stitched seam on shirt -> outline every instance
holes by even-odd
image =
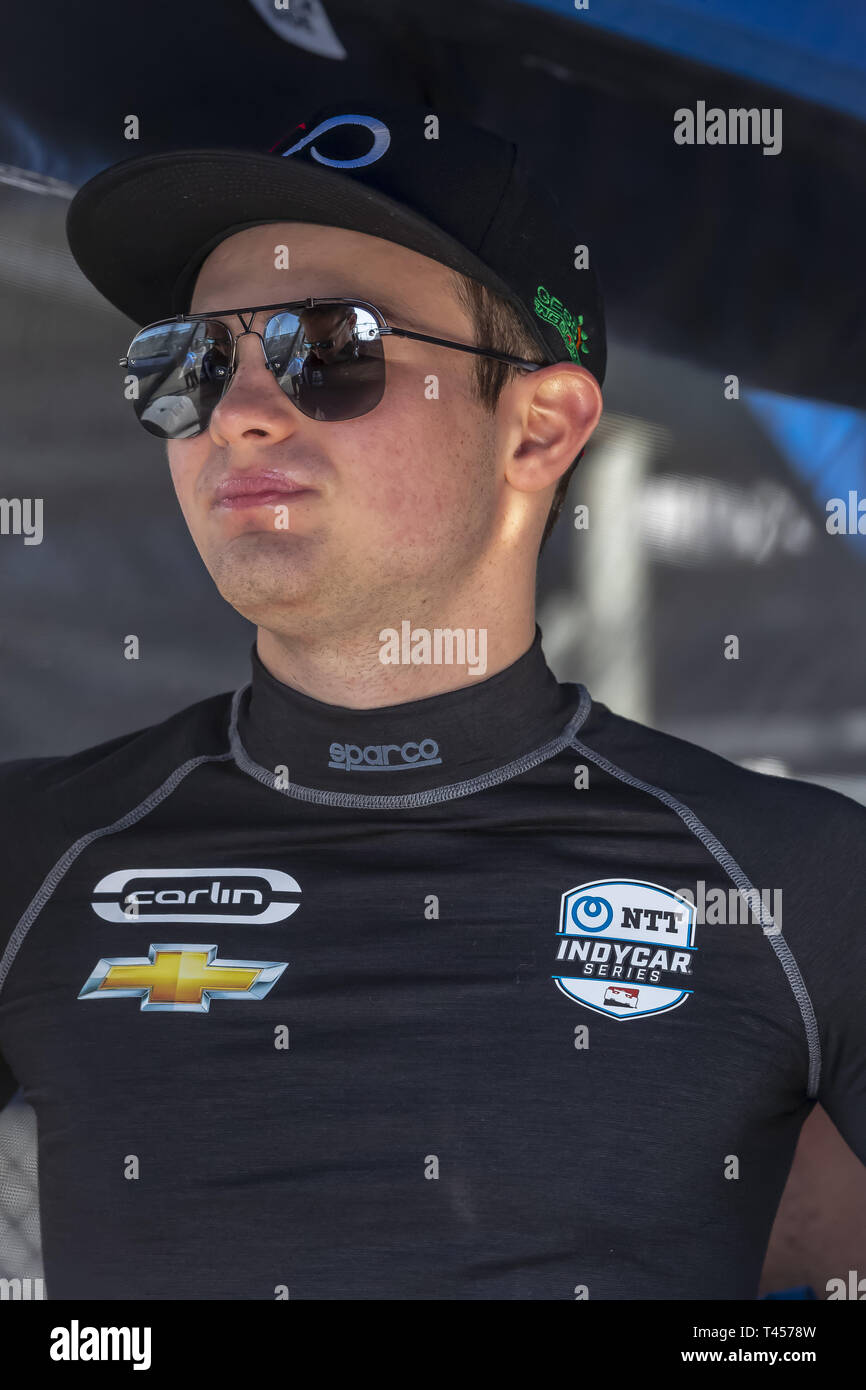
[[[232,755],[227,752],[222,754],[199,756],[181,765],[153,792],[135,807],[113,823],[88,832],[73,843],[55,863],[14,928],[0,962],[0,991],[3,986],[19,950],[30,928],[51,897],[68,870],[83,850],[99,838],[122,831],[139,821],[171,794],[183,779],[198,766],[208,762],[229,760]]]
[[[383,810],[409,809],[431,805],[480,792],[522,774],[566,749],[573,736],[586,720],[591,706],[591,697],[585,687],[579,685],[580,699],[577,709],[560,735],[541,747],[503,766],[474,778],[421,792],[401,795],[369,795],[320,790],[291,783],[286,787],[277,786],[274,774],[253,760],[242,744],[238,728],[238,715],[241,698],[250,687],[242,687],[234,694],[230,724],[230,743],[236,763],[242,771],[278,794],[317,804],[356,809]]]
[[[751,905],[756,901],[760,904],[760,916],[763,934],[768,938],[781,965],[800,1012],[808,1044],[809,1060],[806,1094],[808,1099],[817,1099],[821,1069],[821,1044],[814,1007],[791,949],[751,882],[733,856],[689,808],[670,793],[628,773],[578,740],[573,740],[573,748],[622,781],[655,796],[676,812],[692,832],[705,846],[728,874],[740,892],[748,894],[745,901]]]

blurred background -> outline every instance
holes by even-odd
[[[323,101],[365,93],[428,103],[526,144],[595,261],[606,294],[610,343],[603,418],[539,568],[539,615],[549,664],[619,712],[756,768],[825,784],[866,805],[866,516],[856,532],[856,500],[866,497],[866,321],[862,259],[866,149],[866,10],[839,0],[591,0],[584,10],[573,1],[345,0],[220,0],[154,0],[137,12],[101,0],[80,8],[46,0],[5,20],[0,129],[1,497],[44,499],[44,540],[0,533],[2,585],[0,759],[68,753],[162,719],[187,704],[245,681],[253,629],[216,596],[173,501],[162,445],[135,425],[116,364],[135,330],[84,281],[65,247],[67,202],[86,178],[121,159],[177,148],[251,146],[265,151]],[[818,1106],[805,1126],[767,1256],[761,1293],[823,1297],[827,1279],[866,1269],[866,1173]],[[0,1277],[41,1276],[34,1115],[19,1098],[0,1115]],[[776,156],[753,146],[677,146],[672,139],[675,109],[707,107],[782,109],[784,143]],[[828,533],[828,502],[854,494],[853,532]],[[142,659],[124,660],[123,638],[138,634]],[[723,659],[726,635],[739,636],[739,660]],[[575,529],[574,508],[589,507],[591,528]],[[139,116],[139,140],[123,138],[128,115]]]

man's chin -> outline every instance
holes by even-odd
[[[322,561],[321,551],[309,538],[249,532],[236,538],[216,555],[208,557],[207,567],[221,596],[251,622],[266,625],[267,616],[306,606],[322,585],[318,574]]]

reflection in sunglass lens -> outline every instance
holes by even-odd
[[[366,414],[381,401],[385,387],[385,362],[381,335],[375,318],[361,306],[340,304],[319,306],[301,311],[299,315],[287,312],[275,315],[268,325],[264,339],[269,364],[282,390],[308,418],[327,421],[349,420]]]
[[[136,413],[143,426],[159,438],[182,439],[198,435],[205,427],[225,388],[231,357],[231,338],[226,326],[217,320],[203,320],[186,323],[162,323],[146,328],[136,336],[128,354],[127,372],[137,379]]]
[[[307,418],[325,421],[349,420],[367,414],[381,401],[385,387],[385,360],[377,319],[361,306],[342,303],[273,314],[264,326],[262,336],[268,365],[282,391]],[[189,439],[207,429],[212,413],[227,388],[232,356],[232,337],[224,323],[216,319],[187,322],[163,322],[145,328],[134,338],[127,357],[127,373],[136,379],[135,411],[141,423],[151,433],[163,439]]]

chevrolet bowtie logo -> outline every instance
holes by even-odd
[[[285,969],[288,963],[216,959],[217,945],[151,944],[148,957],[114,958],[101,959],[77,998],[141,998],[141,1011],[169,1011],[208,1012],[211,999],[247,1000],[264,998]]]

